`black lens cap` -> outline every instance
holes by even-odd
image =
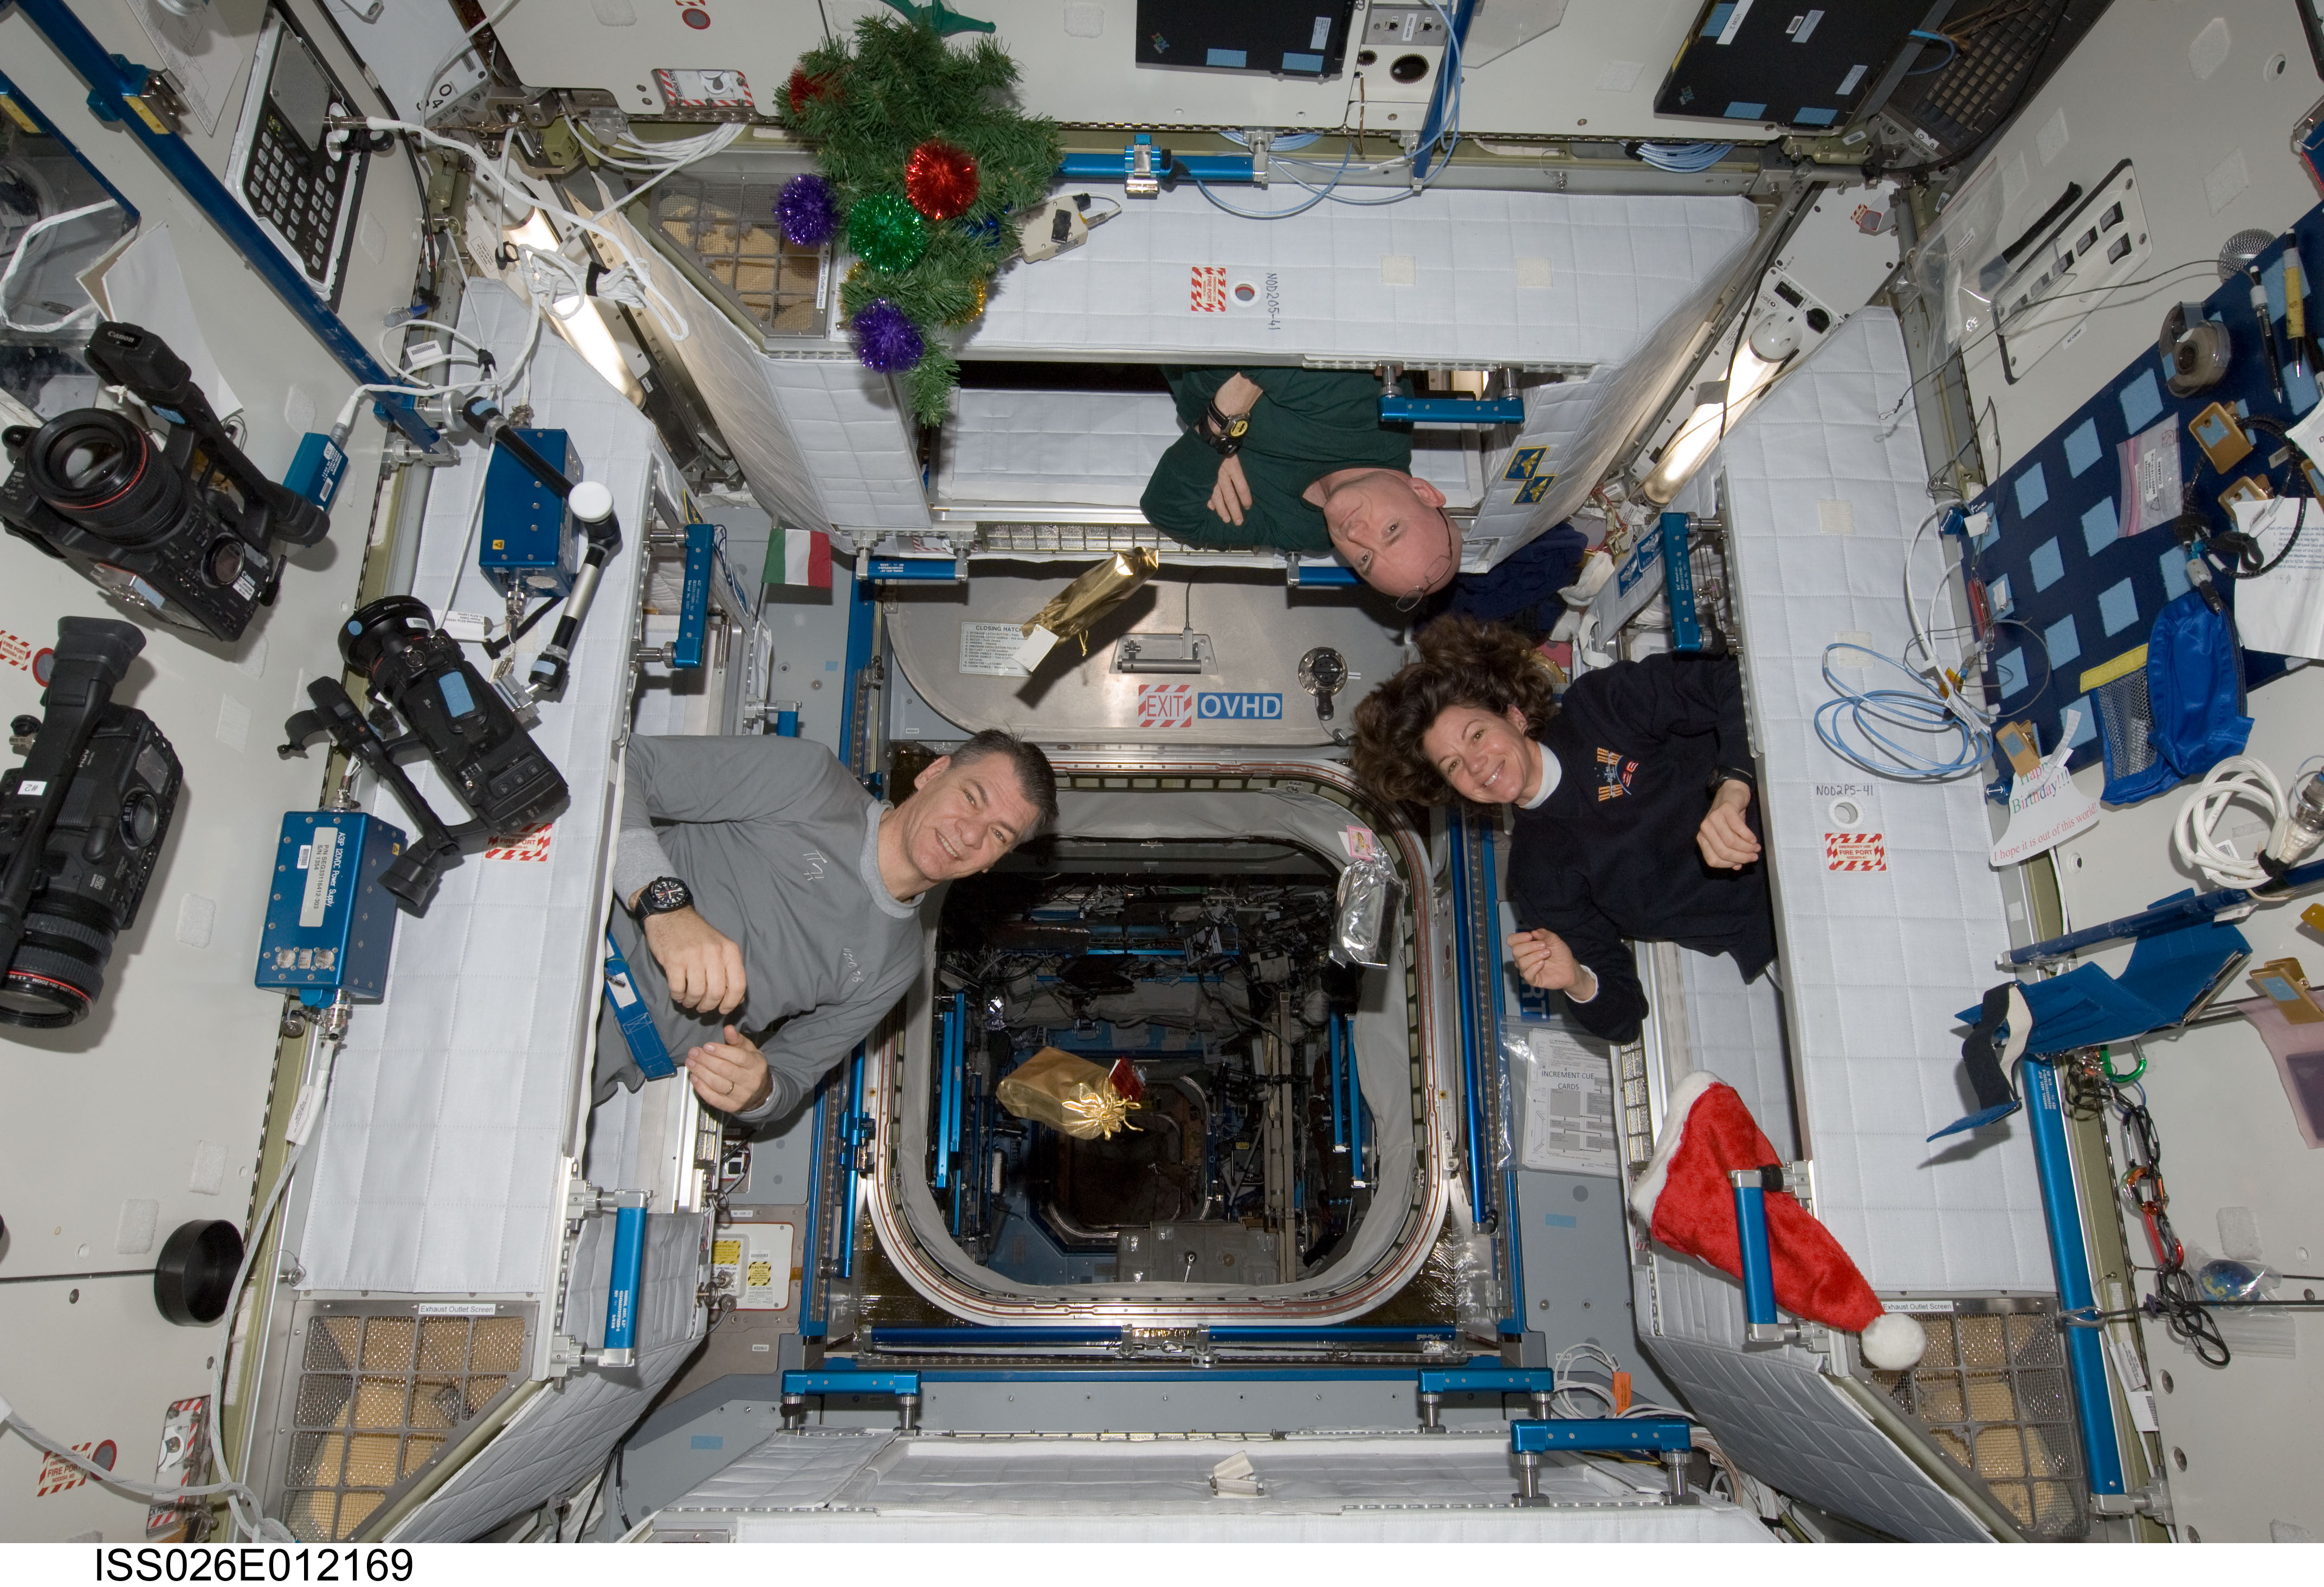
[[[216,1323],[225,1313],[233,1282],[244,1255],[244,1240],[236,1225],[223,1220],[195,1220],[180,1225],[164,1243],[154,1273],[155,1303],[165,1318],[182,1326],[204,1326]]]

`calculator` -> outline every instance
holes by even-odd
[[[327,140],[329,118],[357,114],[309,41],[281,12],[270,7],[256,49],[228,172],[228,185],[270,238],[334,310],[337,307],[368,156],[331,147]]]

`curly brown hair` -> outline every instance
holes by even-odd
[[[1514,707],[1537,738],[1557,711],[1549,672],[1525,637],[1512,628],[1450,614],[1428,625],[1417,638],[1422,659],[1406,665],[1367,696],[1354,711],[1353,768],[1359,780],[1379,797],[1434,805],[1450,802],[1452,791],[1422,748],[1422,736],[1445,711],[1464,706],[1500,714]]]

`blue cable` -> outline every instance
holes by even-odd
[[[1448,95],[1446,119],[1435,142],[1443,151],[1434,171],[1416,187],[1408,187],[1383,198],[1342,197],[1336,193],[1355,152],[1355,141],[1351,137],[1342,161],[1321,188],[1286,169],[1283,174],[1311,195],[1307,200],[1288,208],[1268,212],[1242,209],[1224,202],[1191,170],[1186,174],[1213,206],[1240,218],[1273,220],[1302,214],[1326,199],[1356,206],[1379,206],[1401,202],[1431,186],[1447,167],[1462,137],[1460,128],[1462,82],[1462,47],[1452,17],[1439,0],[1427,0],[1445,25],[1452,87]],[[1303,148],[1319,140],[1321,134],[1295,134],[1274,142],[1276,151]],[[1247,146],[1247,141],[1234,132],[1224,133],[1231,142]],[[1322,170],[1320,162],[1287,161],[1284,164],[1312,164]]]
[[[1907,70],[1904,76],[1931,75],[1950,66],[1959,58],[1959,46],[1948,36],[1915,29],[1908,36],[1914,40],[1933,43],[1943,43],[1949,51],[1946,59],[1934,67]]]
[[[1691,173],[1709,170],[1733,151],[1734,144],[1730,142],[1642,142],[1637,147],[1637,157],[1652,167],[1667,171]]]
[[[1856,766],[1880,776],[1908,782],[1938,783],[1978,770],[1993,752],[1989,730],[1966,721],[1936,695],[1923,678],[1895,658],[1850,641],[1828,644],[1822,656],[1822,676],[1835,695],[1818,708],[1814,720],[1815,731],[1827,748]],[[1915,686],[1912,689],[1852,689],[1833,676],[1831,656],[1842,650],[1858,652],[1904,674]],[[1880,723],[1935,738],[1950,737],[1960,746],[1950,758],[1940,759],[1899,744],[1881,730]],[[1844,741],[1843,724],[1868,746],[1860,750]]]

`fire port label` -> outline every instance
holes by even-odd
[[[1228,284],[1224,267],[1195,265],[1190,271],[1190,310],[1196,313],[1224,313],[1228,306]]]
[[[544,861],[549,859],[554,821],[534,826],[511,839],[497,842],[484,851],[484,859],[529,862]]]
[[[1877,832],[1828,831],[1824,835],[1824,856],[1827,871],[1834,872],[1886,872],[1888,868],[1886,858],[1884,835]]]

